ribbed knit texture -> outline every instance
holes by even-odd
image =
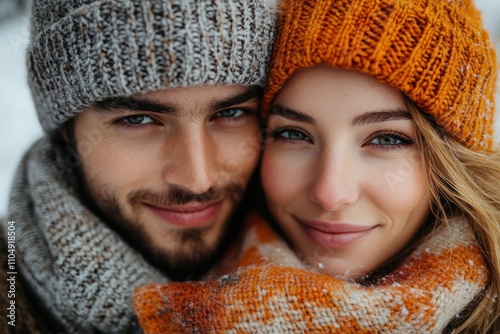
[[[70,179],[74,174],[66,172],[69,156],[67,151],[60,147],[52,145],[47,139],[42,139],[33,145],[20,164],[13,184],[8,211],[8,220],[16,221],[16,264],[30,288],[37,296],[50,313],[50,317],[63,326],[65,334],[106,333],[133,333],[139,331],[132,307],[132,293],[136,287],[148,283],[169,281],[157,269],[148,264],[146,260],[89,210],[84,205],[71,184]]]
[[[282,0],[279,27],[264,105],[264,111],[285,82],[297,69],[323,63],[336,67],[358,70],[373,75],[380,81],[403,91],[442,127],[448,133],[465,146],[475,150],[489,150],[492,145],[494,99],[497,69],[495,50],[491,44],[487,31],[483,28],[479,12],[469,0]]]
[[[377,285],[368,287],[334,278],[327,275],[307,270],[285,243],[279,239],[264,221],[253,217],[247,233],[237,271],[233,274],[223,276],[216,280],[204,282],[172,283],[161,285],[155,284],[138,288],[134,295],[134,307],[141,325],[146,334],[171,333],[397,333],[441,333],[448,323],[458,315],[460,311],[480,293],[488,282],[488,271],[480,250],[466,222],[458,219],[449,226],[442,225],[431,235],[392,273],[382,279]]]
[[[276,0],[104,0],[97,1],[37,0],[32,2],[32,34],[28,50],[28,78],[38,116],[44,130],[51,131],[92,103],[109,97],[120,96],[166,88],[199,85],[265,85],[266,70],[275,33],[276,17]]]

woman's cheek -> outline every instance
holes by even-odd
[[[264,191],[267,199],[270,205],[279,206],[286,206],[292,202],[298,194],[303,193],[304,184],[303,180],[306,172],[303,164],[304,160],[300,158],[301,155],[295,152],[268,149],[264,150],[261,168],[261,175]]]

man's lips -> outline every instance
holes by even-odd
[[[335,221],[308,220],[296,218],[302,229],[307,236],[322,247],[334,249],[346,248],[355,243],[377,227],[376,226],[358,225]]]
[[[220,201],[208,204],[194,204],[164,208],[151,205],[145,204],[155,215],[167,222],[178,227],[189,228],[193,228],[205,226],[212,222],[212,221],[219,212],[223,202],[221,199]]]

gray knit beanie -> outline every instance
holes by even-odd
[[[167,88],[197,85],[265,85],[266,71],[276,27],[276,0],[37,0],[33,0],[31,40],[27,51],[29,83],[40,122],[45,131],[50,132],[92,103],[114,96],[127,96],[137,93]]]

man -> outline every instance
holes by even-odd
[[[90,1],[48,1],[33,1],[32,35],[28,49],[29,82],[39,119],[47,136],[36,143],[24,157],[14,180],[9,207],[8,221],[15,223],[16,264],[34,305],[41,310],[50,330],[64,333],[133,332],[138,330],[131,305],[131,296],[135,288],[146,283],[200,277],[224,249],[225,240],[231,239],[229,224],[251,176],[258,158],[258,110],[260,89],[265,84],[265,71],[275,31],[275,3],[271,1],[152,0]]]

